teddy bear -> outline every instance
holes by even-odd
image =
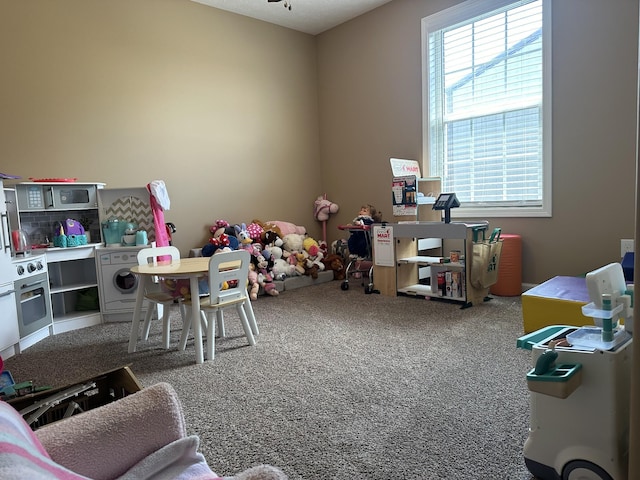
[[[286,235],[282,238],[283,242],[282,246],[283,250],[293,253],[294,252],[300,252],[304,250],[303,242],[305,237],[304,235],[293,233],[291,233]]]
[[[320,262],[313,261],[313,262],[309,259],[307,259],[305,265],[305,275],[311,276],[314,280],[318,278],[318,273],[324,270],[325,266]]]
[[[336,254],[330,254],[322,259],[323,265],[324,263],[326,271],[332,270],[334,273],[334,280],[344,280],[346,277],[346,266],[345,261],[342,255]]]
[[[325,266],[323,262],[322,261],[324,257],[324,255],[319,249],[316,254],[316,255],[313,256],[309,255],[307,259],[307,264],[310,268],[312,265],[316,265],[318,269],[318,271],[323,271],[325,270]]]
[[[304,275],[306,272],[307,265],[306,261],[308,257],[307,251],[303,251],[299,252],[295,252],[291,254],[291,257],[295,259],[295,265],[294,263],[295,270],[298,275]]]
[[[294,276],[295,274],[295,266],[289,264],[289,262],[283,258],[283,251],[281,247],[273,246],[268,249],[270,254],[272,263],[271,272],[274,279],[279,280],[284,280],[284,278]]]

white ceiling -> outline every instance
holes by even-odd
[[[277,3],[264,0],[191,0],[199,3],[261,20],[310,34],[316,35],[391,1],[392,0],[282,0]],[[291,9],[285,7],[285,3],[291,6]]]

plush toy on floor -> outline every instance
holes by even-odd
[[[250,299],[254,301],[257,300],[258,295],[260,286],[258,282],[258,274],[256,270],[256,267],[252,262],[249,269],[247,291],[249,295]]]
[[[323,262],[327,271],[332,270],[334,273],[334,280],[344,280],[346,277],[346,266],[345,261],[343,256],[338,254],[330,254],[321,260]]]
[[[304,243],[305,235],[292,233],[284,236],[282,246],[283,250],[287,251],[291,253],[302,252],[304,249]]]
[[[252,247],[253,241],[245,223],[240,224],[242,225],[235,225],[234,227],[235,231],[235,235],[239,243],[238,248],[243,249],[249,250],[250,253],[252,253],[253,249]]]
[[[306,237],[303,241],[303,248],[307,254],[306,263],[305,274],[312,277],[314,279],[318,279],[318,273],[325,270],[325,266],[322,260],[324,256],[317,241],[311,237]]]
[[[228,251],[238,249],[239,244],[234,227],[230,225],[227,221],[218,219],[209,229],[212,236],[207,244],[202,247],[202,256],[210,257],[215,253],[219,251]]]
[[[264,232],[264,228],[257,222],[253,222],[246,226],[246,230],[253,241],[254,242],[262,242],[262,235]]]
[[[213,237],[209,240],[208,244],[202,247],[202,256],[209,257],[216,253],[221,252],[229,251],[238,249],[238,241],[235,236],[229,236],[225,233],[221,233],[217,236]]]
[[[265,293],[270,296],[278,296],[279,293],[271,275],[268,270],[263,268],[258,271],[258,283],[263,289]]]
[[[270,221],[266,223],[277,226],[280,230],[281,238],[291,233],[295,233],[300,235],[304,235],[307,233],[305,227],[296,225],[290,222],[285,221],[281,221],[275,220],[277,221]]]
[[[271,256],[271,252],[265,251],[263,254],[256,245],[254,253],[251,259],[249,278],[249,283],[251,290],[249,291],[251,300],[256,300],[260,288],[262,288],[266,295],[274,296],[278,296],[279,292],[274,282],[272,276],[268,271],[269,262],[267,260],[265,255]]]
[[[224,233],[230,236],[235,236],[235,231],[234,227],[229,224],[226,220],[218,219],[210,228],[210,232],[213,237],[217,237],[223,233]]]
[[[290,264],[288,261],[283,258],[283,251],[281,247],[273,247],[269,248],[273,265],[271,269],[272,275],[275,280],[283,280],[287,277],[296,276],[295,266]]]
[[[297,275],[304,275],[306,272],[306,262],[308,255],[304,250],[300,252],[295,252],[291,254],[290,259],[292,259],[291,262],[294,266]]]
[[[281,247],[283,243],[282,237],[278,234],[276,230],[265,230],[261,236],[261,242],[265,247],[270,246],[276,246]]]

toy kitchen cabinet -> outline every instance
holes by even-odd
[[[98,285],[95,255],[95,245],[64,248],[50,248],[46,250],[47,267],[49,272],[51,303],[53,318],[53,334],[57,334],[102,323],[102,318],[98,303],[92,306],[83,304],[82,298],[91,298],[93,289],[96,301]]]
[[[417,221],[386,224],[393,229],[394,255],[394,266],[375,266],[374,276],[376,287],[385,295],[394,296],[398,294],[439,298],[462,303],[462,309],[484,300],[488,293],[488,289],[477,289],[471,285],[469,272],[473,249],[473,229],[488,229],[488,222],[467,223],[459,222],[444,223],[440,221],[422,222]],[[459,252],[459,260],[450,262],[450,252]],[[425,277],[420,271],[424,268],[428,268],[429,274]],[[375,243],[374,245],[374,265],[375,263]]]
[[[33,250],[33,254],[45,254],[49,276],[51,303],[53,318],[52,333],[56,334],[102,323],[99,305],[92,306],[82,302],[80,297],[90,294],[91,290],[98,288],[95,254],[95,248],[101,241],[97,192],[105,187],[105,183],[83,182],[41,181],[43,182],[22,182],[14,185],[17,203],[18,226],[27,232],[32,245],[41,247]],[[68,217],[81,222],[92,242],[85,245],[63,248],[48,246],[53,239],[54,227],[57,222],[64,222]]]

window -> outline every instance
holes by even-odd
[[[548,0],[470,0],[423,19],[424,158],[428,160],[430,175],[442,177],[442,192],[455,192],[461,203],[455,214],[461,217],[515,217],[551,215],[551,137],[550,6]]]

